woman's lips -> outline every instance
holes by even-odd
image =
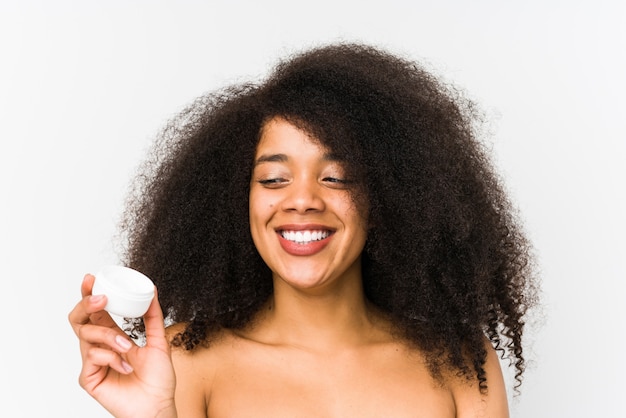
[[[292,255],[303,256],[313,255],[319,252],[326,247],[329,243],[334,231],[322,226],[292,226],[290,227],[283,227],[276,230],[281,247],[288,253]]]

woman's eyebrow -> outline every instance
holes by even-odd
[[[283,154],[263,154],[256,159],[254,165],[256,166],[262,163],[271,162],[285,162],[289,161],[287,155]]]
[[[263,154],[256,159],[254,165],[256,166],[263,163],[272,162],[287,162],[290,160],[286,154]],[[335,153],[325,153],[322,157],[323,161],[340,162],[344,160]]]

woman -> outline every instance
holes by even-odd
[[[131,199],[123,227],[130,239],[125,262],[153,279],[160,294],[140,323],[135,323],[129,334],[146,333],[146,346],[137,347],[103,310],[107,299],[90,295],[94,276],[87,275],[82,286],[83,298],[68,317],[81,343],[83,366],[79,380],[83,388],[117,417],[239,417],[348,416],[507,417],[506,392],[496,350],[510,359],[519,386],[524,368],[522,345],[523,318],[534,299],[528,247],[490,163],[474,136],[474,106],[413,63],[368,46],[340,44],[314,49],[281,63],[263,84],[232,87],[198,100],[168,126]],[[164,330],[164,311],[170,326]]]

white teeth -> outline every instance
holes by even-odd
[[[313,241],[318,241],[327,238],[329,235],[329,231],[311,231],[308,230],[304,231],[281,231],[281,235],[284,239],[301,244],[307,244]]]

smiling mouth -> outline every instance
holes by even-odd
[[[279,232],[282,238],[286,240],[297,244],[304,245],[314,242],[323,240],[329,237],[332,233],[332,231],[326,230],[299,230],[297,231],[283,230]]]

